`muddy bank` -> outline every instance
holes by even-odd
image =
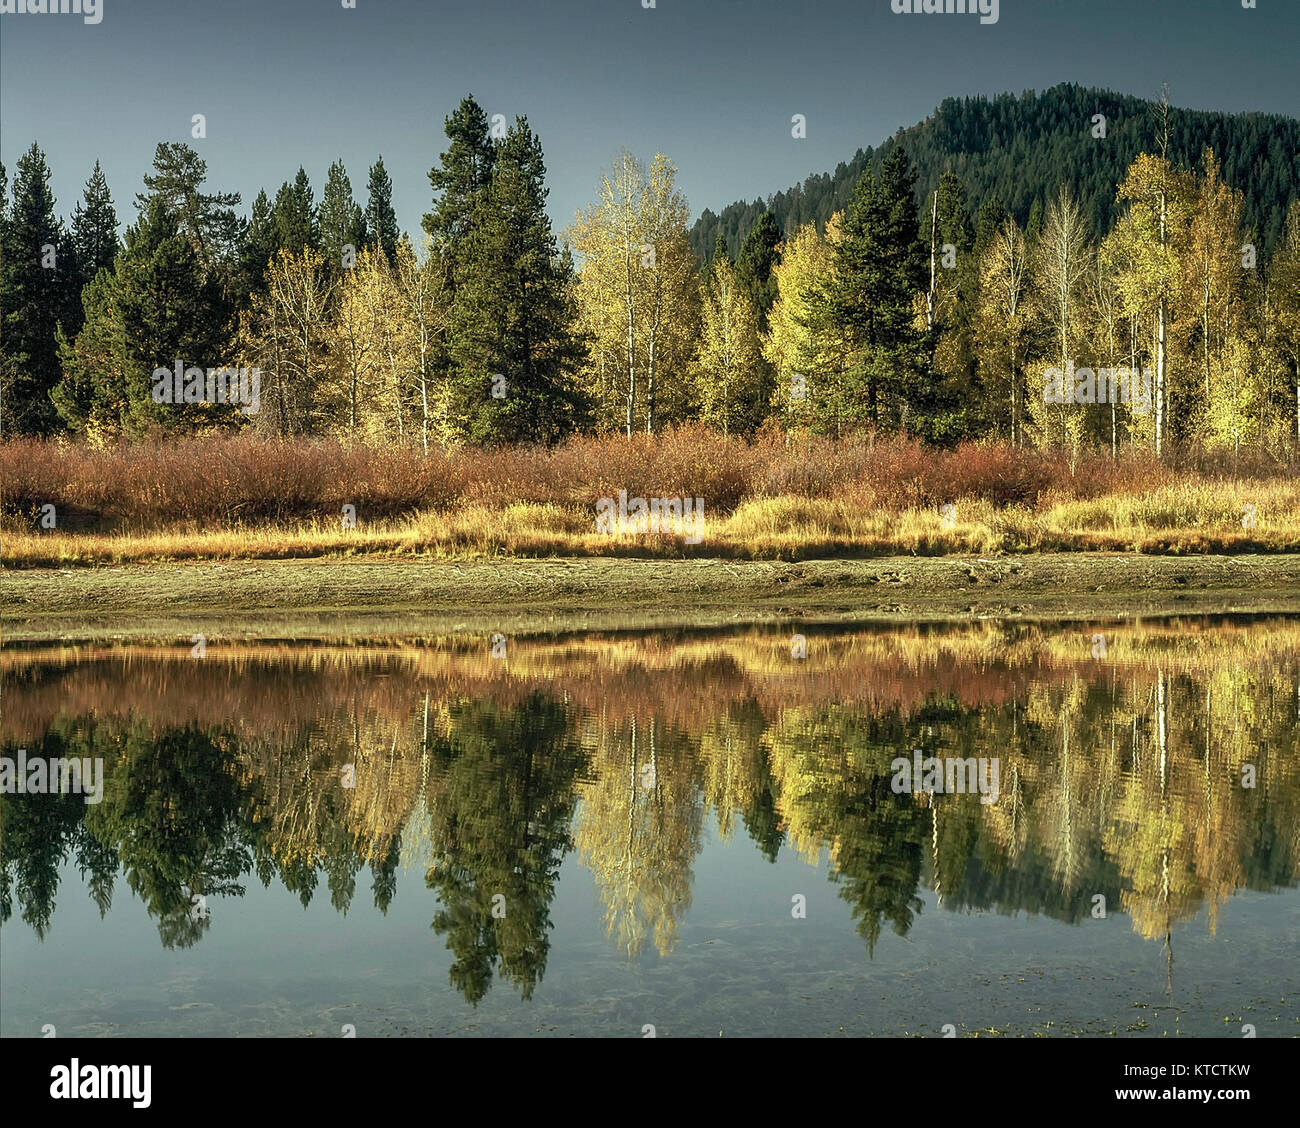
[[[1083,553],[1008,557],[898,557],[861,561],[758,562],[567,559],[456,562],[367,559],[158,564],[95,568],[8,570],[0,581],[0,627],[9,642],[177,638],[197,633],[226,638],[311,638],[501,630],[515,633],[776,621],[904,621],[983,617],[1091,620],[1179,614],[1300,612],[1300,556],[1215,556],[1175,557]]]

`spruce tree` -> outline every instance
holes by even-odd
[[[999,196],[995,193],[988,195],[979,208],[976,221],[973,250],[977,258],[981,257],[999,229],[1008,217],[1008,213]]]
[[[363,218],[366,244],[370,246],[379,246],[390,266],[394,260],[400,232],[392,202],[393,187],[380,156],[370,170],[368,184],[368,201]]]
[[[319,213],[320,244],[327,266],[336,274],[342,270],[343,247],[350,246],[356,254],[365,244],[364,213],[353,199],[350,181],[342,160],[337,160],[330,166]]]
[[[77,204],[72,221],[72,236],[81,282],[83,286],[95,278],[100,269],[111,267],[118,253],[117,218],[107,183],[97,160],[92,173],[86,184],[82,201]]]
[[[218,278],[201,263],[197,250],[161,197],[151,197],[137,224],[127,230],[125,248],[117,259],[112,275],[102,273],[87,291],[87,322],[71,347],[64,346],[65,378],[56,399],[65,418],[73,427],[84,427],[88,419],[105,430],[135,437],[158,425],[169,431],[238,420],[235,407],[154,403],[152,374],[156,368],[172,369],[179,359],[185,368],[225,366],[225,308]]]
[[[468,219],[449,327],[453,417],[463,437],[481,443],[532,441],[553,443],[572,431],[584,411],[575,387],[575,374],[585,354],[576,330],[575,276],[570,255],[559,255],[546,208],[545,168],[540,144],[524,118],[518,118],[496,150],[490,186]]]
[[[735,263],[737,279],[748,292],[757,312],[760,332],[766,332],[768,314],[776,299],[777,291],[772,269],[779,260],[778,247],[782,239],[782,233],[771,212],[765,210],[744,240]]]
[[[239,258],[241,302],[264,288],[266,270],[277,249],[276,236],[274,228],[272,207],[265,190],[261,190],[253,203],[251,215],[242,235]]]
[[[313,191],[304,169],[300,167],[292,184],[286,181],[278,191],[271,213],[271,225],[277,250],[287,250],[297,255],[307,248],[319,249],[319,231]]]
[[[914,325],[913,299],[928,283],[928,261],[920,240],[914,191],[916,175],[900,145],[895,147],[885,162],[878,185],[868,169],[860,179],[842,225],[842,240],[836,249],[837,288],[829,295],[834,322],[849,342],[852,358],[842,389],[843,402],[839,406],[846,420],[891,428],[906,422],[912,403],[919,398],[925,365],[925,337]]]
[[[73,339],[61,330],[58,340],[62,377],[50,394],[65,428],[96,443],[117,438],[129,432],[131,420],[125,328],[117,306],[118,280],[115,270],[104,268],[83,289],[84,324]]]
[[[80,290],[74,247],[54,209],[55,201],[49,182],[50,173],[40,148],[35,142],[16,165],[12,202],[0,234],[0,311],[3,315],[0,337],[0,430],[8,434],[49,434],[58,426],[58,415],[49,395],[60,376],[57,336],[58,324],[75,322]]]

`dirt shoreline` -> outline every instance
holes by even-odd
[[[437,634],[499,630],[517,634],[576,630],[703,626],[773,622],[887,622],[993,618],[1092,620],[1195,614],[1300,613],[1300,555],[1183,557],[1081,553],[994,557],[892,557],[860,561],[742,562],[729,560],[519,559],[452,561],[373,558],[160,564],[86,568],[5,570],[0,585],[0,628],[5,644],[187,638],[196,632],[215,639],[296,639]]]

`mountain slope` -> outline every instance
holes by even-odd
[[[945,99],[930,118],[897,134],[877,148],[859,149],[851,160],[762,201],[732,203],[717,214],[706,208],[691,230],[691,244],[702,258],[711,257],[717,233],[724,234],[732,257],[763,210],[770,209],[786,233],[814,219],[820,224],[850,202],[856,182],[869,163],[876,172],[893,147],[901,143],[918,169],[918,200],[926,198],[947,168],[958,174],[966,188],[972,218],[987,195],[995,192],[1023,225],[1036,200],[1044,204],[1063,180],[1080,199],[1097,232],[1108,231],[1115,219],[1115,189],[1139,151],[1157,151],[1155,102],[1065,83],[1041,93]],[[1235,115],[1170,108],[1170,158],[1187,167],[1198,165],[1203,147],[1212,146],[1221,163],[1225,181],[1245,195],[1244,228],[1258,231],[1260,246],[1269,251],[1280,237],[1289,201],[1300,192],[1300,120],[1255,112]],[[1107,117],[1107,137],[1092,137],[1092,117],[1099,112]]]

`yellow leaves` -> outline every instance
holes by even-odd
[[[816,350],[816,338],[809,325],[813,290],[832,273],[833,251],[829,241],[818,234],[814,223],[809,223],[785,240],[780,249],[782,257],[772,270],[777,282],[778,295],[769,316],[768,331],[762,346],[763,355],[785,385],[795,373],[805,373]]]
[[[598,200],[576,215],[565,236],[579,259],[578,296],[580,324],[594,342],[582,378],[597,407],[597,427],[603,430],[626,425],[639,429],[638,411],[643,403],[646,414],[666,399],[681,399],[696,328],[695,259],[687,236],[688,204],[675,185],[676,169],[666,156],[656,153],[648,171],[633,155],[624,151],[602,177]]]
[[[726,258],[719,258],[711,268],[711,283],[701,287],[701,329],[699,349],[699,393],[702,420],[727,434],[744,426],[747,409],[752,408],[760,371],[757,311],[752,300],[737,280],[734,267]]]

